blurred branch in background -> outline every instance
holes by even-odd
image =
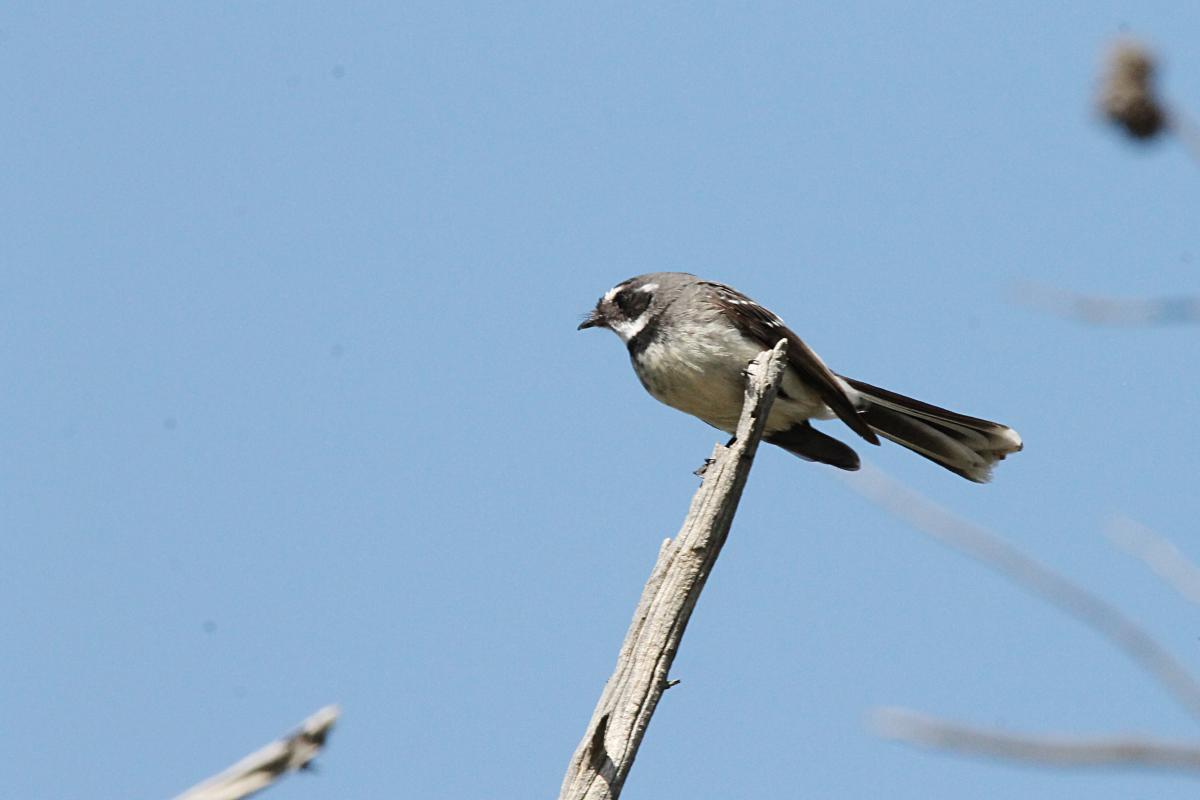
[[[1200,568],[1190,560],[1169,540],[1147,527],[1126,517],[1114,517],[1106,528],[1106,535],[1115,544],[1146,563],[1150,569],[1186,599],[1193,603],[1200,604]]]
[[[1074,737],[1028,736],[952,723],[908,710],[892,708],[879,710],[873,715],[872,725],[881,736],[903,742],[962,753],[1057,767],[1123,766],[1195,771],[1200,769],[1200,743],[1177,742],[1141,737],[1086,738]]]
[[[1147,142],[1168,131],[1174,132],[1195,159],[1200,162],[1200,130],[1181,109],[1168,103],[1159,95],[1156,84],[1157,60],[1151,51],[1141,43],[1124,38],[1113,45],[1106,63],[1098,104],[1102,115],[1136,141]]]
[[[875,468],[865,464],[861,473],[843,477],[845,483],[863,496],[935,540],[991,568],[1021,587],[1087,625],[1132,659],[1162,685],[1181,707],[1200,719],[1200,686],[1190,672],[1138,625],[1117,608],[1026,555],[994,533],[958,517]],[[1200,742],[1181,744],[1146,738],[1065,738],[1015,735],[961,725],[894,708],[879,715],[875,723],[884,735],[909,743],[1011,759],[1061,765],[1138,765],[1171,768],[1200,769]]]
[[[1014,288],[1013,299],[1017,302],[1064,318],[1095,325],[1130,327],[1143,327],[1182,324],[1200,324],[1200,297],[1184,295],[1149,299],[1118,299],[1079,294],[1034,284],[1022,284]]]
[[[306,719],[294,733],[271,743],[244,758],[223,772],[198,784],[175,798],[175,800],[240,800],[269,786],[289,772],[311,769],[311,763],[322,750],[333,726],[340,714],[338,707],[330,705],[321,709]]]

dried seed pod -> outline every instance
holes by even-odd
[[[1123,128],[1128,135],[1139,140],[1151,139],[1166,127],[1167,114],[1154,89],[1155,61],[1150,52],[1140,44],[1130,41],[1122,41],[1114,47],[1109,58],[1100,97],[1100,109],[1107,119]]]

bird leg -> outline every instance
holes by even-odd
[[[715,459],[711,458],[706,458],[703,464],[692,473],[698,477],[704,478],[708,468],[714,463]],[[732,448],[737,441],[737,436],[733,435],[725,445],[726,449]]]

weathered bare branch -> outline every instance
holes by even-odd
[[[252,753],[221,773],[200,783],[178,796],[174,800],[240,800],[270,785],[289,772],[307,769],[322,749],[330,732],[340,713],[337,706],[326,706],[307,718],[295,732]]]
[[[618,797],[657,704],[668,683],[669,671],[694,607],[726,539],[785,365],[786,342],[780,341],[772,351],[765,351],[749,366],[744,407],[734,442],[727,446],[717,445],[679,534],[663,544],[620,651],[616,667],[603,692],[583,738],[571,760],[560,792],[560,800],[614,800]]]
[[[1183,554],[1172,542],[1146,526],[1126,517],[1117,517],[1110,521],[1106,533],[1110,540],[1148,565],[1150,569],[1190,602],[1200,604],[1200,568]]]
[[[847,478],[846,483],[867,498],[936,540],[997,571],[1022,588],[1079,620],[1103,636],[1156,679],[1185,710],[1200,719],[1200,686],[1186,668],[1160,645],[1142,628],[1115,607],[1026,555],[990,531],[956,516],[875,468],[865,465],[861,472]]]
[[[881,736],[910,744],[954,751],[967,754],[1061,767],[1119,766],[1194,771],[1200,770],[1200,743],[1177,742],[1137,736],[1088,738],[1022,735],[954,723],[908,710],[880,709],[874,715],[873,726]]]

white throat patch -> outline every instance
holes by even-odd
[[[647,311],[642,313],[639,317],[633,320],[623,320],[610,322],[610,328],[620,337],[622,341],[627,343],[643,330],[650,321],[650,313]]]

